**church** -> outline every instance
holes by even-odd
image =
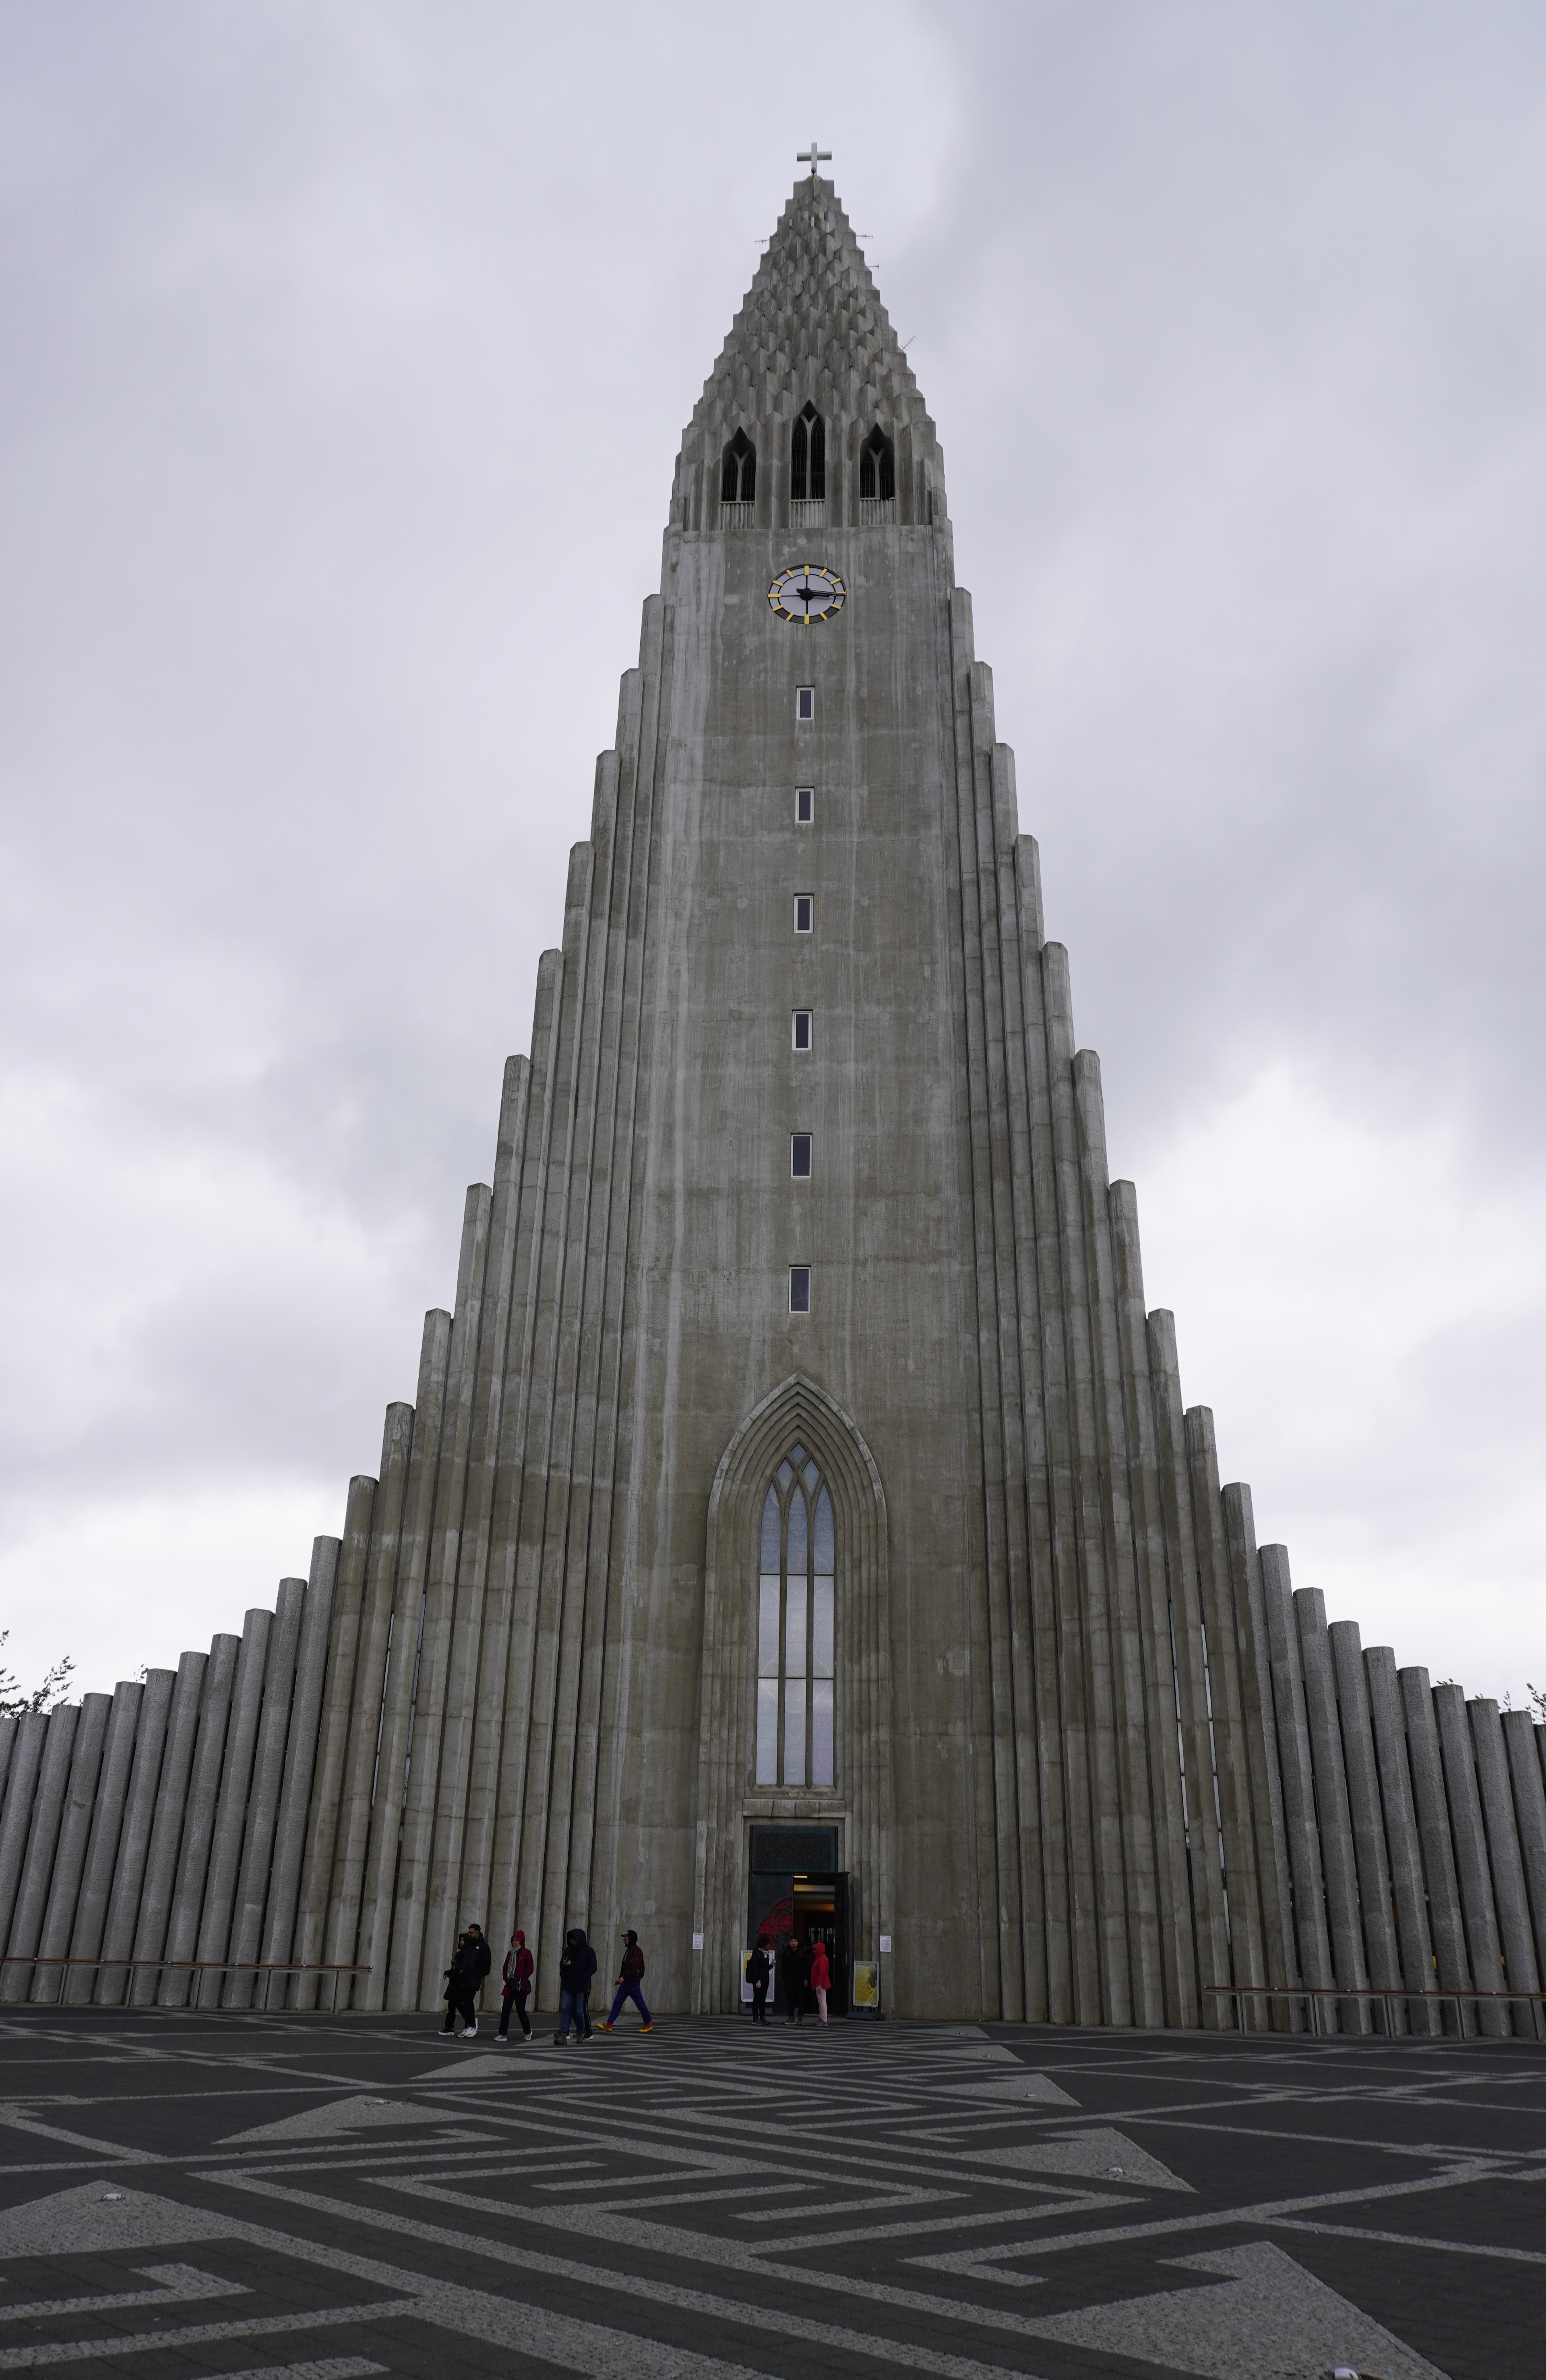
[[[1108,1178],[1099,1059],[1076,1039],[1066,951],[1043,938],[1039,868],[954,555],[946,477],[936,430],[815,144],[682,438],[661,563],[567,880],[560,941],[539,961],[529,1052],[506,1062],[490,1180],[467,1191],[453,1305],[426,1317],[412,1401],[389,1404],[378,1466],[348,1483],[342,1526],[237,1633],[50,1715],[0,1722],[0,1998],[96,2005],[432,2009],[460,1926],[525,1930],[549,2006],[565,1929],[639,1930],[660,2010],[730,2013],[758,1934],[828,1944],[837,2005],[906,2019],[1540,2035],[1546,1892],[1542,1729],[1362,1644],[1255,1534],[1249,1489],[1220,1482],[1211,1414],[1184,1403],[1172,1316],[1146,1308],[1134,1185]]]

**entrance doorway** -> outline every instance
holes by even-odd
[[[746,1949],[749,1951],[762,1937],[770,1942],[775,1973],[768,2000],[770,2013],[787,2014],[785,1956],[792,1946],[797,1954],[808,1954],[819,1939],[825,1946],[833,1978],[828,1998],[829,2014],[847,2014],[850,2003],[847,1874],[837,1869],[838,1830],[835,1827],[752,1827],[751,1831]]]

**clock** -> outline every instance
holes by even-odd
[[[827,565],[807,564],[785,569],[773,581],[767,597],[774,617],[806,625],[834,618],[846,601],[846,589],[840,577]]]

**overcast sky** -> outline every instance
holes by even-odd
[[[564,880],[659,556],[678,439],[815,132],[943,440],[957,560],[1044,869],[1048,933],[1070,947],[1079,1038],[1102,1055],[1113,1170],[1138,1183],[1149,1302],[1175,1309],[1187,1400],[1213,1406],[1224,1475],[1252,1482],[1258,1527],[1369,1641],[1493,1694],[1546,1683],[1542,904],[1546,696],[1546,11],[1535,6],[1082,0],[764,10],[284,0],[0,0],[0,1621],[24,1679],[67,1649],[91,1689],[209,1642],[340,1526],[347,1475],[377,1468],[383,1404],[413,1393],[422,1310],[452,1300],[463,1186],[489,1175],[503,1058],[528,1047],[537,953],[559,938]]]

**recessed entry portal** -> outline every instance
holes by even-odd
[[[826,1947],[833,1982],[828,1999],[830,2014],[849,2012],[849,1958],[847,1930],[848,1876],[838,1869],[839,1830],[835,1826],[753,1826],[750,1830],[749,1886],[746,1948],[749,1952],[762,1936],[770,1942],[775,1978],[768,1998],[769,2010],[786,2016],[787,1952],[792,1950],[808,1973],[810,1956],[819,1940]]]

